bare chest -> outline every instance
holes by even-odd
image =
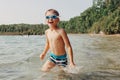
[[[48,34],[48,39],[50,42],[53,41],[55,42],[61,40],[62,38],[60,34],[56,32],[53,32]]]

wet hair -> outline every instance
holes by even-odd
[[[58,17],[59,15],[59,14],[57,10],[53,9],[48,9],[45,13],[46,16],[47,12],[51,11],[57,15]]]

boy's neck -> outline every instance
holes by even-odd
[[[50,30],[54,30],[58,29],[58,26],[52,26],[51,25]]]

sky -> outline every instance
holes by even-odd
[[[52,8],[57,10],[60,14],[60,20],[65,21],[76,16],[80,16],[80,12],[81,13],[88,8],[92,6],[92,1],[94,0],[0,0],[0,24],[17,24],[21,23],[32,24],[39,24],[43,23],[44,25],[45,21],[45,14],[46,10],[50,9]]]

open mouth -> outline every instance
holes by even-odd
[[[51,24],[54,22],[47,22]]]

